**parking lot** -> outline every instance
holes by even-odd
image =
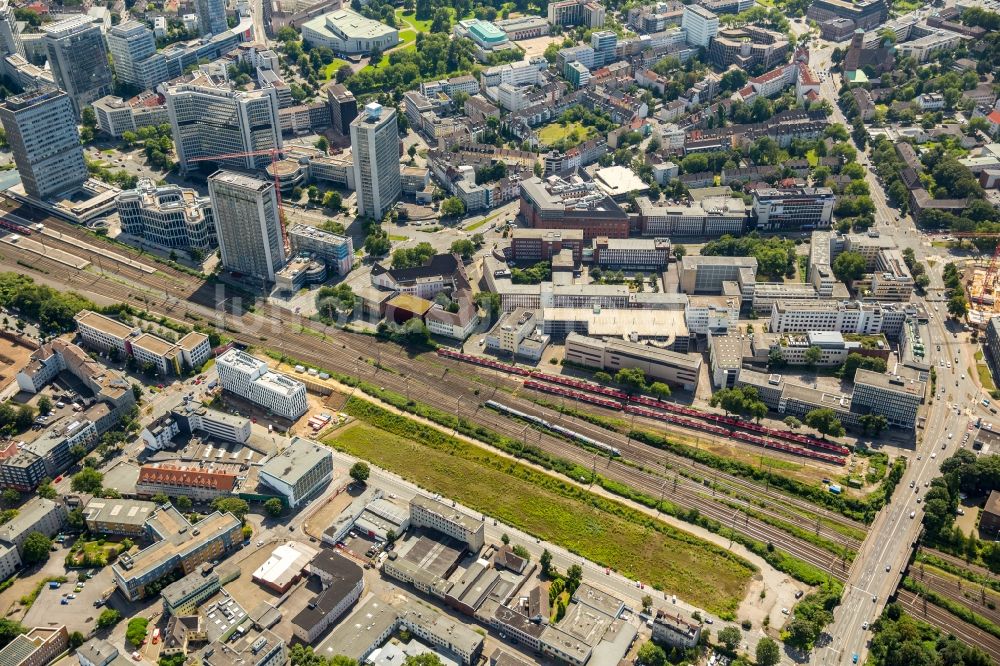
[[[94,602],[115,585],[109,565],[95,571],[95,576],[84,583],[84,587],[79,592],[75,592],[78,572],[90,571],[86,569],[68,571],[66,576],[69,581],[57,589],[50,589],[48,585],[43,588],[38,598],[26,614],[22,622],[26,626],[47,626],[53,624],[65,624],[69,632],[80,631],[86,635],[95,628],[97,620],[104,607],[95,607]],[[50,556],[61,561],[68,552],[68,548],[60,548]],[[67,598],[70,594],[76,595],[72,600]],[[62,603],[62,599],[67,599],[67,604]]]

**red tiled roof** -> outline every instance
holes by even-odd
[[[995,110],[987,115],[987,120],[993,124],[997,124],[1000,125],[1000,111]]]
[[[167,464],[161,464],[157,466],[142,466],[137,483],[159,484],[183,487],[209,488],[220,491],[229,492],[235,487],[236,475],[231,473],[176,466]]]
[[[820,82],[807,64],[803,63],[799,63],[799,73],[800,83],[806,85],[818,85]]]
[[[755,83],[759,84],[769,82],[777,79],[785,75],[785,66],[783,65],[765,73],[759,77],[750,78],[750,83]]]

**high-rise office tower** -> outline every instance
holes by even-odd
[[[168,87],[165,97],[180,168],[184,172],[197,168],[198,162],[194,158],[213,158],[221,155],[281,149],[282,145],[277,96],[274,87],[250,91],[234,90],[227,84],[217,84],[205,76],[190,83]],[[250,170],[262,169],[273,161],[269,154],[235,157],[214,160],[219,166]]]
[[[686,33],[686,40],[689,45],[708,48],[711,41],[718,33],[719,21],[718,16],[712,12],[699,5],[685,5],[683,10],[681,26]]]
[[[201,35],[213,35],[221,33],[228,29],[226,14],[226,0],[196,0],[196,8],[200,23]]]
[[[23,57],[25,54],[23,45],[14,12],[14,7],[11,6],[9,0],[0,0],[0,49],[3,55],[19,55]]]
[[[5,129],[17,168],[27,195],[43,200],[78,187],[86,181],[88,176],[72,104],[67,94],[52,87],[33,90],[8,99],[0,105],[0,121]]]
[[[112,92],[113,80],[104,38],[99,28],[88,15],[83,15],[43,26],[48,59],[56,84],[70,96],[75,113],[79,116],[83,108]]]
[[[350,132],[350,124],[357,116],[357,102],[351,91],[341,84],[336,83],[327,88],[328,104],[330,110],[332,123],[334,130],[341,135],[348,136]]]
[[[169,78],[166,59],[157,52],[154,32],[139,21],[127,21],[111,28],[107,37],[108,45],[112,55],[114,71],[118,81],[132,85],[142,89],[149,89]]]
[[[228,270],[255,277],[263,281],[275,282],[275,274],[286,262],[284,243],[279,216],[278,204],[273,182],[242,173],[222,170],[211,175],[208,180],[210,198],[216,227],[216,234],[221,252],[222,265]]]
[[[379,103],[368,103],[361,114],[351,122],[350,129],[359,215],[380,219],[401,195],[399,138],[395,110],[383,108]]]

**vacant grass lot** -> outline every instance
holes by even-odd
[[[593,128],[587,127],[579,122],[571,122],[564,125],[558,122],[554,122],[545,126],[538,131],[539,138],[542,143],[546,145],[551,145],[563,139],[569,139],[570,148],[591,138],[598,132]]]
[[[401,9],[395,9],[395,16],[398,24],[404,23],[417,32],[428,32],[432,23],[431,19],[425,20],[417,20],[415,17],[415,11],[408,11]]]
[[[604,499],[561,480],[391,414],[380,410],[376,420],[394,430],[410,422],[413,434],[427,441],[417,442],[366,423],[357,423],[325,441],[330,445],[396,473],[432,492],[439,493],[568,549],[577,554],[652,585],[716,613],[733,612],[744,595],[745,588],[754,571],[753,566],[733,554],[614,501]]]
[[[338,69],[345,64],[351,64],[346,61],[341,59],[334,59],[331,63],[326,66],[324,70],[324,75],[327,81],[334,78]]]

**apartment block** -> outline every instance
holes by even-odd
[[[213,512],[196,523],[191,523],[172,506],[166,505],[157,509],[147,520],[147,535],[156,542],[133,555],[122,554],[112,568],[112,574],[119,589],[128,601],[136,601],[147,596],[149,587],[178,570],[185,575],[197,570],[201,564],[225,557],[242,543],[241,522],[230,513]]]
[[[142,537],[146,535],[146,522],[158,506],[154,502],[138,500],[93,498],[83,509],[84,519],[88,530],[95,534],[102,534],[132,537]]]
[[[37,627],[31,629],[26,633],[18,635],[0,651],[0,664],[7,666],[44,666],[66,651],[69,645],[69,636],[65,625]]]
[[[438,500],[422,496],[417,494],[410,501],[410,523],[412,527],[425,528],[430,528],[463,542],[471,553],[475,554],[480,552],[485,543],[485,525],[483,521],[468,515]]]
[[[233,495],[237,489],[237,480],[241,473],[240,466],[235,464],[178,461],[154,462],[141,466],[136,485],[136,494],[140,497],[149,498],[161,494],[171,497],[185,496],[197,501],[209,501],[221,496]]]
[[[54,536],[65,527],[67,520],[67,512],[66,507],[63,503],[40,497],[34,497],[23,505],[16,516],[0,527],[0,543],[6,546],[16,548],[19,554],[23,554],[24,543],[31,533],[38,532],[48,537]]]

